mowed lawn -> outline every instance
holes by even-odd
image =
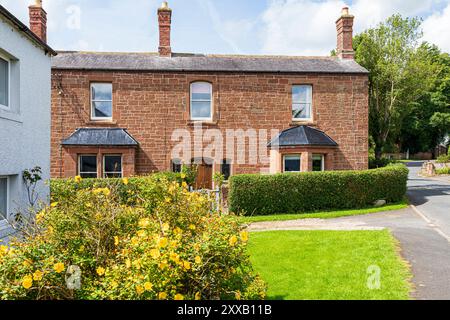
[[[396,241],[387,229],[386,231],[284,231],[251,233],[249,245],[249,250],[254,268],[268,284],[268,299],[277,300],[399,300],[409,299],[411,288],[410,281],[411,275],[406,263],[399,256]],[[379,279],[380,289],[370,289],[368,284],[376,287],[377,281],[373,276],[378,267],[381,272]]]

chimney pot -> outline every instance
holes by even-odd
[[[171,23],[172,11],[169,7],[167,2],[165,1],[158,10],[159,34],[159,55],[163,57],[172,57],[171,42]]]
[[[33,33],[40,38],[43,42],[47,43],[47,15],[46,11],[42,8],[42,0],[35,0],[35,4],[30,6],[29,5],[29,10],[30,28]]]
[[[353,32],[354,16],[349,13],[349,7],[344,7],[341,13],[341,17],[336,21],[337,35],[337,56],[342,59],[354,59],[355,53],[353,49]]]

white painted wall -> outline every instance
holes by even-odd
[[[43,179],[48,180],[50,176],[50,116],[51,94],[51,57],[25,35],[0,16],[0,53],[14,58],[11,84],[12,110],[8,111],[0,109],[0,177],[8,175],[10,188],[9,197],[9,214],[28,208],[28,203],[26,193],[22,179],[22,171],[39,165],[43,171]],[[43,201],[48,201],[49,191],[48,185],[40,184],[39,192]],[[6,225],[0,221],[0,230]]]

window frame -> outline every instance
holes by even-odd
[[[81,158],[84,157],[95,157],[96,159],[96,169],[97,171],[94,173],[96,174],[96,178],[94,179],[98,179],[99,175],[98,172],[98,155],[96,154],[78,154],[78,168],[77,172],[78,176],[82,177],[82,173],[87,174],[93,174],[94,172],[82,172],[81,169]]]
[[[7,105],[4,105],[0,103],[0,109],[7,110],[7,111],[11,110],[11,59],[4,55],[5,54],[0,53],[0,59],[1,59],[7,62],[8,66],[8,77],[7,96]]]
[[[291,88],[291,107],[292,121],[300,122],[304,122],[313,121],[313,97],[314,93],[313,86],[312,84],[293,84]],[[308,104],[308,102],[306,102],[294,101],[294,88],[296,87],[309,87],[311,91],[311,100],[309,103],[309,109],[310,107],[309,114],[310,114],[309,118],[295,118],[293,114],[294,106],[294,105],[303,104]]]
[[[323,154],[313,154],[312,157],[312,162],[314,162],[314,157],[316,157],[320,156],[321,158],[321,171],[314,171],[317,172],[324,172],[325,170],[325,155]],[[312,166],[313,168],[313,172],[314,170],[314,166]]]
[[[90,98],[91,112],[90,110],[91,116],[91,120],[94,121],[112,121],[113,119],[113,86],[112,82],[106,82],[92,81],[94,82],[90,82]],[[111,85],[111,100],[94,100],[93,93],[93,86],[97,84],[107,84]],[[111,102],[111,117],[96,117],[95,114],[94,102]]]
[[[171,162],[171,172],[176,173],[181,173],[183,168],[183,164],[182,160],[178,159],[172,159]],[[180,171],[175,171],[175,166],[180,166]]]
[[[295,154],[284,154],[282,159],[283,163],[283,173],[301,173],[302,171],[302,155],[301,153]],[[286,171],[286,157],[292,157],[294,156],[298,156],[300,164],[299,169],[299,171]]]
[[[0,179],[6,179],[6,213],[3,213],[6,215],[5,219],[0,218],[0,227],[8,222],[9,218],[10,202],[10,177],[8,176],[0,176]]]
[[[190,120],[193,121],[212,121],[213,119],[214,108],[213,103],[213,86],[211,82],[205,81],[195,81],[190,83]],[[210,89],[210,100],[193,100],[193,85],[200,83],[208,84]],[[210,102],[210,117],[193,117],[193,102]]]
[[[124,177],[123,172],[123,154],[103,154],[102,165],[102,176],[105,180],[107,177],[107,173],[117,174],[119,172],[106,172],[106,157],[120,157],[121,161],[121,170],[119,179]]]

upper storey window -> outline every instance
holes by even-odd
[[[112,83],[91,83],[91,116],[92,120],[112,120]]]
[[[292,104],[293,119],[298,121],[305,120],[312,120],[312,85],[294,85],[292,88],[292,98],[293,106]]]
[[[10,65],[9,61],[5,59],[0,56],[0,107],[7,108],[9,109],[9,87],[10,69]]]
[[[212,121],[212,85],[207,82],[196,82],[191,84],[191,96],[190,100],[191,112],[191,120],[207,120]]]

